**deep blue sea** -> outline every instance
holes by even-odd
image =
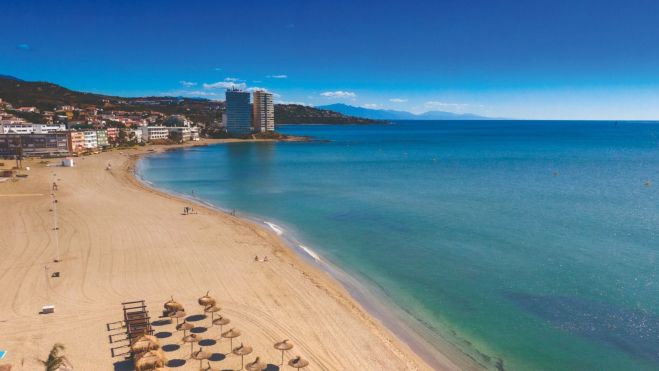
[[[138,174],[158,188],[199,198],[225,209],[236,209],[238,214],[270,221],[344,271],[417,320],[432,336],[452,344],[487,368],[503,367],[508,370],[658,370],[659,360],[659,123],[619,122],[462,121],[416,122],[367,126],[281,126],[282,133],[312,136],[320,141],[305,143],[242,143],[193,148],[145,157],[138,166]]]

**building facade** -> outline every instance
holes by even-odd
[[[273,94],[268,92],[258,90],[253,92],[252,116],[253,124],[253,130],[255,133],[273,131],[275,130],[274,111]]]
[[[98,143],[96,131],[90,130],[88,130],[83,132],[84,136],[84,148],[88,150],[90,149],[94,149],[98,148]]]
[[[180,134],[181,141],[190,141],[191,139],[191,128],[189,127],[169,127],[169,131],[168,129],[170,135],[176,133],[176,134]]]
[[[0,134],[0,155],[5,156],[64,156],[69,154],[68,141],[68,136],[66,132],[55,132],[40,134]]]
[[[98,130],[96,131],[97,139],[97,144],[99,148],[108,147],[109,143],[107,134],[106,130]]]
[[[108,141],[112,143],[116,143],[119,133],[119,128],[115,127],[108,127],[106,129]]]
[[[252,130],[250,99],[250,93],[248,92],[235,89],[226,90],[226,107],[227,123],[226,128],[229,135],[236,136],[242,136],[250,134]]]
[[[77,131],[68,131],[68,144],[69,150],[71,154],[79,154],[85,151],[85,136],[83,132]]]
[[[169,131],[167,127],[161,126],[141,126],[142,134],[142,141],[148,141],[161,140],[168,139]]]

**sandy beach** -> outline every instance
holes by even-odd
[[[25,180],[0,182],[0,208],[4,217],[0,227],[0,289],[0,348],[9,352],[2,362],[12,364],[16,370],[35,370],[40,368],[37,358],[44,359],[54,342],[66,345],[66,353],[76,370],[129,370],[121,357],[112,358],[110,349],[120,344],[110,344],[107,324],[122,319],[121,302],[145,299],[152,318],[161,315],[163,303],[172,296],[185,306],[188,315],[203,313],[196,299],[209,291],[222,308],[221,314],[231,319],[231,326],[242,331],[242,337],[233,340],[254,346],[254,353],[244,359],[249,362],[259,355],[266,363],[278,365],[281,355],[272,344],[288,338],[296,346],[285,357],[300,355],[310,361],[309,370],[421,370],[432,369],[406,345],[370,316],[327,274],[309,265],[296,255],[274,234],[255,224],[212,209],[194,205],[196,215],[182,215],[189,202],[145,187],[133,177],[134,161],[148,149],[141,148],[122,151],[113,151],[77,159],[74,168],[48,167],[35,159],[24,163],[31,168]],[[166,353],[168,358],[186,360],[191,347],[181,343],[182,334],[171,325],[154,326],[163,344],[177,344],[181,347]],[[51,207],[51,183],[58,183],[59,244],[62,262],[52,263],[56,254]],[[213,362],[214,367],[238,369],[240,357],[228,354],[224,360]],[[214,353],[227,353],[230,344],[224,339],[206,349]],[[189,360],[175,369],[186,370],[198,369],[199,361]],[[218,339],[220,330],[212,327],[201,337]],[[55,314],[42,315],[38,312],[47,304],[55,305]],[[450,360],[444,357],[442,369],[460,369]],[[269,257],[269,262],[254,262],[255,255]],[[60,272],[60,278],[48,277],[55,271]],[[105,169],[108,163],[112,164],[111,172]]]

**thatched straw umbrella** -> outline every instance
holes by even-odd
[[[309,362],[299,356],[298,356],[288,361],[288,365],[299,370],[300,369],[308,366]]]
[[[185,332],[184,333],[184,337],[185,336],[187,335],[186,331],[191,330],[195,326],[184,320],[185,321],[177,325],[176,326],[176,330]]]
[[[146,352],[152,350],[156,350],[160,349],[160,345],[157,338],[151,335],[143,335],[132,342],[130,346],[131,352],[134,354],[138,354]]]
[[[211,356],[211,354],[205,351],[203,351],[203,348],[199,347],[201,348],[197,351],[196,351],[191,354],[191,358],[195,359],[200,361],[200,368],[201,370],[203,360],[208,360]]]
[[[207,363],[208,363],[206,368],[203,368],[199,371],[227,371],[227,369],[225,368],[215,368],[211,367],[210,361],[207,361]]]
[[[216,300],[213,298],[209,296],[209,291],[207,291],[207,293],[203,296],[198,299],[198,304],[204,307],[214,306],[216,304]]]
[[[172,296],[171,299],[166,302],[165,302],[164,306],[166,314],[167,315],[180,311],[184,311],[184,309],[182,305],[174,300]]]
[[[176,324],[178,325],[179,323],[179,319],[187,316],[185,312],[183,311],[176,311],[178,312],[173,312],[168,315],[168,317],[177,319],[176,320]]]
[[[208,306],[204,308],[204,312],[207,313],[211,313],[211,326],[212,326],[214,314],[216,312],[218,312],[222,309],[219,307],[214,305],[212,306]]]
[[[137,371],[153,370],[164,367],[167,361],[162,351],[158,350],[151,350],[139,355],[135,359],[135,366]]]
[[[227,318],[221,315],[219,317],[213,320],[213,325],[217,325],[220,326],[220,335],[222,332],[222,328],[223,326],[228,324],[231,322],[230,319]]]
[[[241,335],[240,331],[233,328],[230,329],[230,330],[221,334],[221,337],[230,339],[230,349],[232,349],[233,348],[232,343],[233,338],[239,337]]]
[[[249,371],[261,371],[268,367],[266,363],[260,361],[260,357],[256,357],[254,361],[246,364],[245,369]]]
[[[284,341],[278,342],[274,344],[274,348],[281,351],[281,365],[285,364],[284,363],[284,352],[293,348],[293,344],[288,341],[290,340],[286,339]]]
[[[186,343],[190,343],[191,345],[191,354],[192,356],[194,342],[195,343],[198,343],[201,339],[202,338],[198,335],[193,333],[187,335],[182,338],[182,341]]]
[[[241,370],[244,366],[244,356],[249,354],[253,351],[252,347],[248,346],[244,346],[241,342],[240,346],[236,347],[232,351],[233,354],[241,356]]]

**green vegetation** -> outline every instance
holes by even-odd
[[[44,366],[46,371],[50,371],[67,370],[71,369],[68,359],[64,355],[60,354],[66,349],[61,343],[57,343],[53,345],[53,346],[46,361],[40,361]]]

